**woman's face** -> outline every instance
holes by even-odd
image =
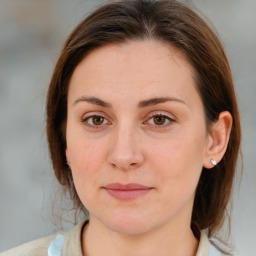
[[[166,225],[172,227],[189,227],[195,191],[206,157],[206,149],[210,138],[207,133],[202,102],[196,89],[193,77],[193,69],[183,54],[172,46],[156,41],[145,40],[104,46],[93,51],[77,66],[71,79],[68,97],[68,112],[66,138],[67,142],[66,154],[72,171],[75,186],[80,199],[89,212],[91,218],[105,227],[118,232],[132,234],[145,232]]]

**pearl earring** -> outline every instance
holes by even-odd
[[[211,159],[211,161],[212,165],[216,166],[217,164],[216,160],[215,159]]]

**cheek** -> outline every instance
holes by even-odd
[[[91,209],[91,203],[98,199],[95,196],[95,191],[99,186],[99,181],[101,177],[101,172],[103,164],[104,165],[102,148],[99,148],[97,145],[86,142],[82,142],[81,139],[78,143],[74,143],[70,145],[69,150],[70,154],[70,158],[72,159],[71,169],[74,183],[77,193],[81,201],[86,208]]]
[[[155,145],[150,153],[151,164],[154,166],[153,170],[156,170],[157,174],[159,174],[155,176],[159,179],[161,178],[163,182],[169,182],[172,187],[177,187],[196,186],[203,167],[204,151],[204,142],[201,137],[195,135],[195,132],[193,137],[192,135],[186,136],[184,132],[182,136],[175,136],[175,138],[170,138],[168,142],[167,140],[162,143],[155,143],[156,147]]]
[[[106,149],[104,141],[101,140],[101,143],[97,143],[97,141],[90,138],[82,133],[74,133],[76,132],[68,133],[67,131],[67,148],[69,159],[71,163],[71,169],[75,186],[78,193],[80,197],[87,194],[91,187],[97,185],[97,180],[100,174],[99,170],[104,169],[101,167],[105,164],[104,160],[106,155]]]
[[[87,169],[97,168],[97,166],[101,163],[104,152],[105,146],[104,146],[107,142],[102,138],[95,139],[95,135],[93,136],[86,133],[81,125],[70,125],[67,130],[67,145],[68,153],[72,166],[76,166],[82,168],[81,172],[84,168]]]
[[[198,149],[184,146],[190,146],[186,143],[185,144],[179,140],[174,142],[170,145],[166,146],[161,149],[155,149],[155,153],[154,162],[152,162],[153,168],[157,182],[158,186],[158,190],[161,194],[160,200],[162,204],[168,209],[168,212],[173,213],[177,212],[184,207],[188,206],[190,212],[193,203],[195,192],[200,176],[202,169],[202,161],[198,154]]]

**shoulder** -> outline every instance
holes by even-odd
[[[0,256],[47,256],[48,254],[48,249],[54,240],[54,246],[56,246],[56,238],[60,236],[59,235],[63,236],[65,241],[62,253],[62,255],[72,255],[69,251],[73,251],[77,252],[77,255],[82,255],[81,250],[81,231],[87,222],[88,221],[85,221],[76,226],[72,230],[65,232],[61,232],[29,242],[0,254]]]
[[[35,240],[24,244],[12,249],[5,252],[0,255],[2,256],[46,256],[47,254],[47,252],[49,245],[56,235],[52,235],[47,237],[46,237]]]

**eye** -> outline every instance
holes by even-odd
[[[158,125],[162,125],[165,124],[165,123],[167,119],[165,116],[157,115],[159,116],[154,116],[153,119],[154,124]]]
[[[171,122],[175,122],[173,121],[175,120],[170,117],[166,115],[162,114],[153,114],[146,122],[150,124],[150,125],[157,126],[163,126],[161,127],[169,125]]]
[[[110,123],[105,117],[98,115],[90,115],[92,116],[84,117],[82,120],[83,123],[88,126],[93,128],[97,128],[108,124]]]

